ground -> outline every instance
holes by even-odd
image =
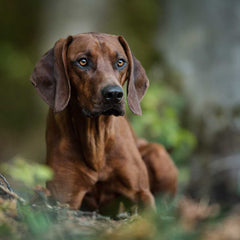
[[[53,204],[49,202],[46,192],[40,187],[36,187],[30,201],[20,197],[2,180],[0,187],[0,238],[4,240],[13,239],[50,239],[65,239],[72,240],[79,239],[122,240],[146,239],[173,240],[179,239],[226,240],[236,240],[240,239],[240,206],[236,206],[230,211],[222,213],[220,206],[216,205],[210,205],[205,201],[197,202],[185,196],[177,196],[174,200],[170,201],[164,197],[157,200],[157,213],[152,213],[146,212],[139,215],[137,213],[131,216],[127,213],[121,213],[114,219],[106,216],[102,216],[94,212],[86,212],[71,210],[65,205],[57,203]]]

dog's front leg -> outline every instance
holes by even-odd
[[[128,162],[128,164],[123,165],[117,169],[116,185],[116,189],[118,193],[119,193],[126,198],[133,204],[137,204],[139,208],[150,208],[154,210],[155,210],[155,201],[153,196],[151,192],[150,191],[149,182],[147,172],[147,170],[142,160],[138,162],[140,163],[136,164],[132,164]]]
[[[96,183],[97,179],[96,172],[90,170],[85,167],[81,161],[76,162],[65,158],[63,161],[61,158],[57,158],[57,163],[53,160],[50,165],[54,172],[54,177],[52,181],[47,182],[47,187],[50,191],[54,199],[60,202],[60,203],[64,203],[69,204],[70,208],[78,209],[81,207],[82,201],[85,195],[92,187]]]

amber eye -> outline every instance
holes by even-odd
[[[82,58],[79,60],[79,64],[82,66],[86,66],[88,62],[86,58]]]
[[[120,68],[124,66],[125,65],[125,61],[123,59],[119,59],[117,62],[117,66]]]

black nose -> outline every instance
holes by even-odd
[[[119,103],[122,100],[123,96],[123,91],[121,87],[114,85],[110,85],[108,86],[103,88],[102,90],[102,94],[104,98],[107,102]]]

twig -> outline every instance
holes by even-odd
[[[1,185],[0,184],[0,189],[10,196],[13,197],[13,198],[18,200],[23,203],[26,203],[26,201],[22,198],[17,195],[17,194],[12,191],[11,191],[3,186]]]
[[[0,177],[6,185],[9,191],[14,192],[10,185],[4,176],[0,173]]]

